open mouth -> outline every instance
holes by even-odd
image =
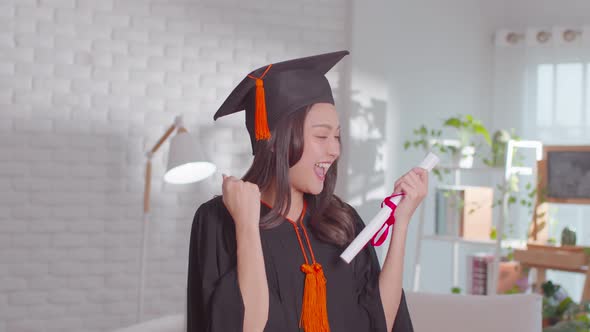
[[[331,163],[323,162],[319,162],[321,163],[316,163],[314,166],[314,171],[318,178],[323,181],[324,180],[328,170],[331,165]]]

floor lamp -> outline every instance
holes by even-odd
[[[137,322],[141,322],[143,318],[143,310],[145,279],[147,237],[149,228],[150,204],[151,176],[151,160],[153,155],[176,129],[177,131],[176,135],[171,139],[169,151],[167,168],[164,177],[165,182],[175,184],[186,184],[200,181],[215,173],[216,167],[213,163],[205,161],[196,141],[193,140],[182,124],[182,117],[177,116],[174,122],[159,140],[151,150],[147,152],[143,209],[142,232],[142,240],[140,258],[140,266],[138,290],[137,317]]]

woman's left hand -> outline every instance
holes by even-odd
[[[401,201],[395,211],[396,224],[400,223],[400,226],[407,226],[409,223],[416,209],[426,196],[428,189],[428,172],[424,169],[419,167],[415,167],[396,181],[394,187],[394,194],[399,193],[405,193]]]

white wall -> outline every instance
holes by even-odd
[[[462,0],[440,2],[423,0],[419,1],[371,1],[371,5],[364,4],[355,10],[355,28],[353,36],[352,48],[356,55],[353,59],[353,88],[358,87],[364,93],[371,94],[374,89],[364,89],[364,81],[376,79],[387,103],[387,148],[389,162],[386,173],[387,182],[383,191],[387,193],[391,192],[395,179],[417,163],[423,156],[422,152],[403,151],[403,141],[409,137],[412,130],[423,124],[430,127],[439,125],[442,118],[461,113],[470,113],[485,120],[489,117],[491,77],[491,30],[487,21],[491,20],[481,14],[490,10],[477,2]],[[424,285],[434,285],[434,289],[446,291],[450,280],[449,256],[439,256],[432,253],[446,250],[446,245],[428,244],[423,248],[424,270]],[[411,288],[411,278],[413,274],[414,253],[417,219],[414,218],[408,237],[404,281],[404,287]],[[368,73],[357,86],[355,72]],[[367,218],[371,208],[365,208]],[[427,213],[428,221],[432,213]],[[369,35],[378,38],[369,39]]]
[[[498,19],[497,24],[503,26],[513,28],[523,28],[535,26],[570,25],[576,26],[588,24],[590,17],[590,5],[588,1],[580,0],[550,1],[552,0],[520,0],[516,1],[504,0],[496,5],[498,9],[502,9],[502,14]]]
[[[0,6],[0,331],[104,331],[134,322],[143,189],[144,152],[153,146],[178,114],[184,115],[186,126],[200,141],[221,172],[241,175],[250,162],[250,149],[241,116],[221,120],[213,126],[212,115],[223,99],[248,71],[269,62],[346,48],[348,39],[346,24],[349,5],[340,1],[260,1],[248,2],[233,0],[198,1],[178,0],[3,0]],[[162,184],[166,144],[153,159],[151,232],[149,239],[145,318],[183,310],[185,296],[188,238],[193,215],[198,205],[219,191],[220,175],[198,184],[181,187]],[[336,84],[338,75],[336,71],[329,76]]]
[[[392,190],[393,181],[417,163],[423,157],[421,152],[403,150],[403,142],[412,136],[412,130],[423,124],[429,127],[440,125],[442,119],[451,115],[468,113],[493,126],[493,34],[496,29],[565,24],[581,25],[590,21],[590,3],[582,0],[558,1],[511,0],[499,1],[477,1],[463,0],[439,1],[429,0],[407,1],[371,1],[355,2],[353,11],[352,74],[353,100],[380,98],[386,103],[387,140],[375,143],[385,145],[389,161],[384,172],[385,185],[380,186],[381,192],[388,194]],[[423,272],[422,289],[441,292],[449,292],[451,285],[451,246],[444,243],[428,242],[422,249]],[[411,289],[415,254],[415,243],[418,218],[414,218],[409,232],[404,278],[404,287]],[[425,232],[433,233],[433,202],[431,197],[427,201],[426,223]],[[361,200],[358,204],[365,218],[369,218],[376,208],[375,202],[365,202]],[[459,275],[461,280],[465,275],[462,269]],[[352,155],[363,151],[350,151]],[[472,251],[479,248],[465,248]]]

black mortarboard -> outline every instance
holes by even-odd
[[[269,65],[256,69],[246,76],[230,94],[215,114],[214,119],[245,110],[246,114],[245,121],[251,140],[253,155],[255,151],[255,145],[258,140],[265,140],[270,138],[270,133],[280,119],[286,115],[315,103],[325,102],[334,104],[331,88],[325,74],[345,56],[349,54],[348,50],[289,60]]]

